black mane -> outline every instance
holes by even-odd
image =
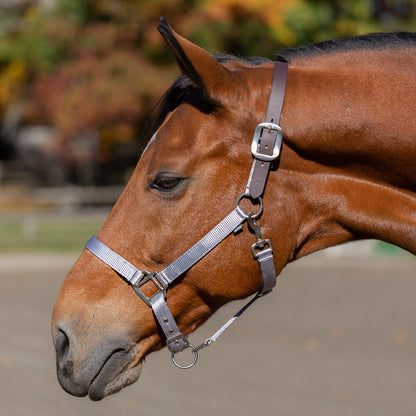
[[[357,50],[374,49],[390,49],[408,47],[416,48],[416,33],[406,32],[396,32],[394,33],[376,33],[358,36],[342,37],[320,42],[307,46],[292,48],[282,52],[278,55],[289,61],[296,58],[306,58],[310,56],[340,52]]]

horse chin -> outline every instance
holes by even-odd
[[[103,367],[91,383],[88,390],[88,396],[91,400],[96,401],[102,400],[105,397],[116,393],[137,381],[141,373],[143,360],[141,360],[133,366],[129,365],[120,372],[114,375],[112,362],[111,358]]]

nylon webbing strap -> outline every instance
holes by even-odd
[[[170,265],[162,271],[156,274],[156,278],[165,288],[211,251],[246,220],[246,214],[238,207],[237,207],[229,214],[209,232],[187,251]],[[87,242],[85,247],[93,254],[118,273],[135,287],[136,292],[140,292],[140,283],[142,278],[148,272],[142,272],[99,240],[94,236]],[[188,342],[185,336],[180,332],[174,319],[168,307],[165,299],[164,292],[160,291],[149,299],[149,303],[158,322],[165,335],[167,345],[171,352],[180,352],[188,346]]]
[[[240,208],[238,206],[209,232],[187,251],[175,261],[162,271],[156,274],[156,278],[160,281],[164,281],[169,284],[179,277],[205,256],[246,220],[246,216]],[[163,296],[158,296],[156,301],[151,300],[151,306],[154,314],[158,322],[166,337],[166,343],[170,351],[175,353],[184,350],[189,344],[187,338],[180,332]]]
[[[151,302],[151,306],[154,314],[165,336],[168,349],[172,352],[176,353],[184,350],[189,344],[186,337],[182,334],[178,328],[175,320],[167,304],[163,293],[159,292],[152,298]]]
[[[142,272],[122,257],[108,247],[99,240],[94,236],[87,241],[85,246],[89,251],[113,269],[119,274],[125,278],[129,283],[135,284],[137,280],[139,280],[142,274]]]
[[[229,214],[209,232],[186,252],[161,272],[157,274],[157,277],[161,276],[169,284],[199,261],[221,242],[239,226],[246,220],[246,214],[238,207],[237,207]]]
[[[157,292],[150,301],[150,304],[159,324],[165,335],[168,348],[173,352],[180,352],[188,346],[186,339],[180,332],[164,298],[164,292]],[[94,236],[86,243],[85,247],[94,255],[114,270],[134,286],[139,282],[144,273],[138,269],[104,244]]]

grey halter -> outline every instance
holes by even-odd
[[[236,207],[219,223],[200,240],[176,260],[160,272],[149,272],[139,270],[125,259],[116,253],[95,237],[91,238],[86,244],[86,248],[131,284],[143,302],[152,308],[155,317],[166,338],[166,344],[171,353],[173,363],[180,368],[191,368],[198,360],[198,351],[214,342],[255,300],[264,295],[271,292],[276,284],[276,275],[274,265],[272,247],[270,241],[261,237],[260,227],[256,221],[260,216],[263,209],[262,196],[266,184],[271,163],[279,157],[282,143],[282,130],[278,124],[280,119],[288,71],[288,63],[277,61],[274,65],[273,79],[266,118],[266,122],[259,124],[255,131],[251,149],[254,159],[248,182],[244,193],[238,197]],[[169,286],[232,233],[240,231],[245,220],[256,235],[257,240],[252,246],[253,257],[258,261],[263,281],[263,286],[253,299],[246,305],[212,336],[196,347],[190,343],[187,337],[181,333],[166,302],[166,292]],[[174,355],[188,347],[192,348],[194,355],[193,361],[185,366],[178,364]],[[239,205],[243,198],[248,198],[259,203],[260,208],[256,214],[251,213],[245,213]],[[152,282],[156,289],[155,293],[149,297],[144,295],[140,288],[147,282]]]

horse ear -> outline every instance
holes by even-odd
[[[196,88],[202,93],[210,98],[215,98],[216,94],[215,92],[221,84],[225,86],[230,80],[231,76],[231,72],[214,58],[213,55],[179,35],[171,28],[166,19],[162,17],[158,29],[166,42],[173,52],[176,59],[184,75],[188,76]]]

